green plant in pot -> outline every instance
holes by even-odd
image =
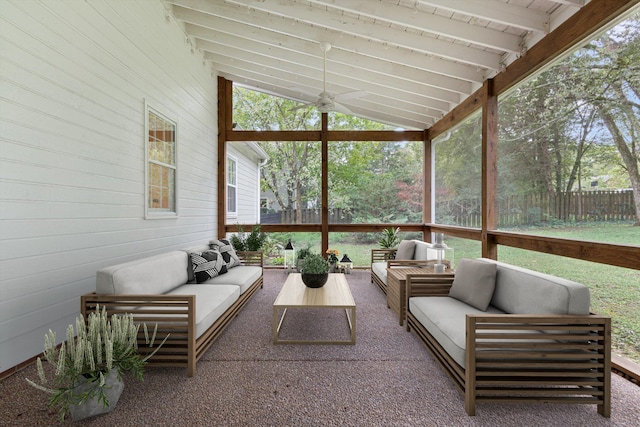
[[[379,243],[381,248],[390,249],[395,247],[399,240],[398,234],[400,231],[399,227],[395,228],[389,227],[382,230],[382,237]]]
[[[398,235],[400,231],[399,227],[395,228],[389,227],[382,230],[382,237],[379,243],[381,248],[386,249],[391,249],[395,247],[398,243],[400,239]],[[386,260],[395,258],[394,254],[390,252],[384,256]]]
[[[303,283],[308,287],[313,288],[318,288],[324,286],[328,278],[329,265],[325,259],[320,254],[310,254],[303,259],[301,265],[301,274]]]
[[[53,378],[47,379],[41,358],[36,359],[40,384],[26,378],[28,383],[50,395],[48,405],[59,409],[62,421],[70,413],[74,421],[111,411],[115,406],[124,387],[122,377],[124,373],[130,373],[141,381],[143,377],[143,370],[148,359],[153,356],[166,340],[168,335],[152,353],[144,357],[138,352],[138,334],[141,325],[134,323],[132,314],[113,315],[109,318],[104,308],[97,307],[96,311],[89,314],[86,324],[82,315],[76,318],[76,333],[72,324],[66,330],[66,340],[57,348],[55,332],[51,331],[45,336],[44,357],[54,368]],[[142,324],[148,346],[153,347],[157,330],[157,324],[150,339],[146,324]]]
[[[306,246],[306,247],[299,249],[296,255],[297,255],[296,264],[296,269],[301,272],[301,265],[303,260],[308,256],[312,254],[312,252],[310,246]]]
[[[233,247],[238,251],[261,251],[267,240],[267,234],[261,231],[261,228],[259,224],[253,225],[251,232],[247,233],[244,231],[243,227],[237,224],[238,232],[234,235],[231,236],[230,241]]]

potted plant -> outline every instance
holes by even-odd
[[[382,237],[379,243],[381,248],[388,249],[394,248],[398,242],[399,238],[398,233],[400,232],[400,228],[398,227],[394,229],[392,226],[388,228],[383,229],[382,233]]]
[[[48,379],[45,373],[41,358],[36,359],[40,384],[26,378],[27,382],[38,389],[50,394],[48,406],[58,407],[62,420],[70,413],[74,421],[111,411],[115,406],[124,387],[122,376],[127,371],[141,381],[143,376],[143,369],[148,359],[156,353],[166,340],[168,335],[153,352],[145,357],[138,353],[138,334],[140,325],[134,323],[132,314],[114,315],[109,319],[105,309],[97,307],[95,312],[90,313],[86,323],[81,315],[76,318],[76,333],[72,324],[67,327],[67,340],[57,347],[55,334],[51,329],[45,337],[44,357],[55,369],[52,379]],[[146,324],[142,324],[148,346],[153,347],[157,329],[157,325],[150,340]]]
[[[267,240],[267,234],[261,231],[261,228],[259,224],[254,225],[249,233],[244,232],[244,230],[239,224],[237,225],[238,231],[236,234],[231,236],[230,242],[236,251],[260,251]]]
[[[297,254],[296,265],[296,269],[301,272],[301,264],[303,259],[312,254],[312,252],[310,246],[306,246],[306,247],[299,250]]]
[[[323,286],[326,282],[328,278],[329,265],[325,259],[320,254],[310,254],[303,259],[301,265],[301,274],[303,283],[308,287],[313,288],[318,288]]]
[[[394,248],[397,244],[399,240],[398,232],[400,232],[400,228],[398,227],[394,229],[393,227],[389,227],[382,230],[382,237],[379,243],[381,248],[386,249],[390,249]],[[385,258],[386,260],[395,258],[395,255],[390,250],[389,253],[385,254]]]

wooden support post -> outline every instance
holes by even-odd
[[[232,93],[233,83],[222,77],[218,77],[218,125],[217,174],[217,189],[218,193],[217,202],[217,229],[216,234],[221,238],[226,235],[226,170],[227,166],[226,161],[226,136],[227,130],[232,130]]]
[[[433,177],[434,155],[432,147],[432,142],[428,137],[426,129],[424,132],[423,149],[423,224],[432,223],[434,222],[433,213],[434,200],[432,199],[434,195],[432,177]],[[423,233],[423,240],[431,242],[431,237],[430,228],[424,226]]]
[[[328,189],[328,113],[322,113],[321,136],[321,203],[322,207],[321,212],[321,253],[324,255],[329,247],[329,212]]]
[[[498,208],[497,199],[497,179],[498,173],[497,162],[498,140],[498,101],[494,91],[493,80],[489,79],[484,82],[482,93],[482,256],[497,260],[497,245],[488,231],[497,229]]]

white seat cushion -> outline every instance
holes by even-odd
[[[167,293],[169,295],[196,295],[196,301],[195,320],[196,324],[196,337],[200,336],[240,297],[240,288],[236,285],[217,285],[195,284],[186,284],[175,289]]]
[[[409,301],[409,310],[455,361],[464,368],[466,364],[465,358],[466,338],[466,314],[503,313],[490,305],[485,312],[472,307],[463,302],[451,297],[411,297]]]
[[[232,285],[240,287],[240,294],[243,294],[255,281],[259,279],[262,274],[262,267],[257,266],[241,265],[228,270],[225,274],[221,274],[206,281],[202,284],[211,285]]]

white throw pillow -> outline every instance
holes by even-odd
[[[415,249],[415,241],[409,240],[402,240],[399,245],[396,253],[395,260],[412,260],[414,255]]]
[[[486,311],[492,298],[495,288],[497,265],[493,263],[489,263],[477,260],[467,259],[461,259],[458,264],[455,273],[454,281],[450,290],[449,296],[459,300],[480,310]]]

